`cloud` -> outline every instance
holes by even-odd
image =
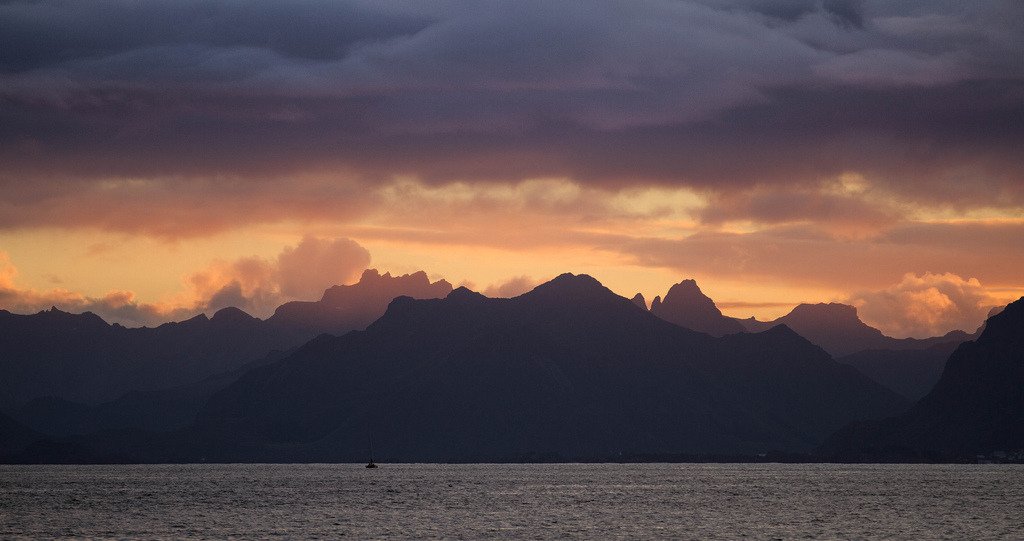
[[[794,189],[781,188],[771,189],[762,188],[718,194],[711,198],[707,205],[696,213],[704,224],[720,224],[730,221],[750,221],[762,224],[814,223],[826,230],[835,232],[878,231],[897,223],[906,217],[906,212],[900,209],[890,200],[866,197],[861,191],[869,189],[863,185],[853,185],[852,180],[845,184],[840,181],[837,185]]]
[[[152,326],[170,320],[187,318],[195,314],[195,310],[182,307],[171,307],[160,304],[140,302],[131,291],[112,291],[101,297],[93,297],[62,288],[43,290],[19,288],[16,283],[17,270],[6,252],[0,251],[0,307],[15,313],[33,313],[54,306],[70,312],[93,312],[107,320],[131,326]]]
[[[44,291],[19,287],[16,283],[17,270],[6,253],[0,250],[0,307],[16,313],[32,313],[54,306],[66,311],[77,312],[91,311],[109,321],[131,326],[153,326],[167,321],[180,320],[205,312],[209,315],[222,308],[234,306],[260,317],[269,316],[279,305],[292,300],[317,300],[328,286],[352,282],[370,262],[369,251],[347,238],[322,239],[306,235],[296,246],[286,246],[276,258],[246,257],[231,261],[217,261],[185,277],[183,290],[159,302],[141,302],[131,291],[112,291],[101,297],[94,297],[61,288]]]
[[[907,273],[899,283],[881,290],[854,293],[847,301],[857,307],[861,319],[889,335],[897,337],[924,337],[941,335],[953,329],[958,329],[972,332],[979,327],[993,307],[1002,303],[986,290],[976,278],[965,279],[953,273],[938,274],[926,273],[919,275]]]
[[[278,284],[283,295],[295,298],[313,298],[322,294],[326,288],[341,283],[345,283],[370,265],[370,252],[351,239],[319,239],[307,236],[295,247],[286,247],[277,259]]]
[[[565,178],[584,186],[624,189],[642,186],[680,186],[722,194],[764,186],[796,186],[805,192],[840,174],[855,172],[886,191],[934,205],[986,206],[1024,204],[1019,149],[1024,142],[1024,11],[1014,2],[899,2],[835,0],[599,0],[587,4],[518,1],[413,3],[310,0],[235,2],[224,0],[127,3],[109,0],[81,3],[41,0],[0,5],[0,227],[85,226],[171,237],[204,234],[242,224],[365,217],[382,203],[362,195],[406,177],[437,185],[455,183],[514,183],[531,178]]]
[[[370,264],[370,253],[355,241],[345,238],[324,239],[306,235],[296,246],[288,246],[274,259],[252,256],[229,262],[221,261],[189,276],[186,281],[189,288],[188,294],[203,311],[212,311],[229,306],[234,306],[263,317],[270,315],[277,306],[291,300],[317,300],[329,286],[350,283]]]
[[[1020,269],[1024,267],[1024,223],[1017,221],[1008,223],[948,223],[902,222],[865,237],[848,237],[829,233],[805,224],[771,227],[748,232],[699,232],[679,238],[656,238],[621,235],[593,235],[586,237],[586,242],[603,249],[629,257],[637,265],[672,269],[683,275],[715,276],[752,281],[763,280],[827,287],[842,290],[882,288],[907,272],[922,274],[938,268],[962,276],[973,276],[988,283],[1020,288]]]
[[[483,294],[488,297],[501,297],[506,298],[518,296],[531,290],[541,283],[541,282],[528,276],[518,276],[511,278],[504,282],[490,285],[484,289]]]
[[[38,0],[0,3],[0,233],[14,235],[26,230],[92,229],[178,241],[273,223],[302,231],[343,231],[361,241],[494,247],[519,252],[568,246],[601,251],[629,264],[678,270],[681,274],[774,280],[868,290],[883,288],[910,270],[918,275],[938,269],[1008,287],[1017,285],[1024,182],[1024,4],[1006,1],[766,0],[596,0],[582,4],[523,0],[393,2],[376,0],[157,0],[146,2]],[[206,309],[237,302],[260,314],[284,297],[314,295],[328,277],[313,272],[360,253],[340,246],[295,253],[296,264],[273,257],[219,262],[193,274],[172,306]]]

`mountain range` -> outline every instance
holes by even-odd
[[[746,332],[762,332],[778,325],[785,325],[832,355],[841,363],[853,366],[879,383],[911,400],[921,399],[938,380],[947,358],[958,344],[976,337],[980,331],[970,335],[963,331],[953,331],[942,336],[925,339],[898,339],[887,336],[860,320],[855,307],[837,303],[799,304],[790,313],[773,321],[763,322],[753,318],[737,319],[723,315],[712,300],[701,291],[694,280],[687,279],[671,287],[663,300],[655,296],[650,308],[651,313],[678,325],[717,336]],[[639,294],[632,299],[639,307],[646,308],[643,296]]]
[[[653,299],[650,309],[651,313],[665,320],[676,324],[680,326],[718,337],[730,334],[740,333],[747,330],[740,322],[732,318],[724,316],[712,300],[701,291],[694,280],[688,279],[670,287],[663,301],[659,296]],[[770,329],[772,325],[752,332],[758,332]]]
[[[356,285],[331,287],[318,302],[286,303],[264,322],[234,308],[153,329],[126,329],[89,314],[74,315],[52,310],[25,317],[0,311],[0,405],[14,419],[0,418],[0,437],[11,431],[11,441],[38,440],[17,454],[9,446],[0,452],[21,461],[361,460],[371,433],[386,460],[517,460],[540,456],[582,459],[647,454],[811,452],[844,425],[897,415],[932,388],[950,351],[970,335],[960,332],[925,340],[896,340],[861,323],[853,306],[802,305],[767,329],[767,323],[725,317],[691,280],[683,280],[648,309],[643,297],[620,298],[589,276],[563,275],[515,299],[491,299],[443,281],[431,283],[424,272],[397,277],[368,270]],[[856,351],[834,361],[828,348],[852,349],[858,344],[887,347]],[[830,442],[820,449],[831,454],[846,448]]]
[[[453,290],[452,285],[443,279],[432,283],[425,272],[421,271],[406,275],[392,276],[389,272],[382,275],[375,269],[367,269],[356,284],[334,286],[326,290],[320,300],[315,302],[295,301],[282,304],[266,322],[271,329],[287,330],[299,336],[313,336],[324,333],[343,334],[349,331],[363,329],[382,315],[390,302],[396,297],[403,296],[424,299],[445,297]]]
[[[936,337],[921,339],[908,338],[900,339],[890,337],[864,323],[858,316],[856,307],[837,303],[799,304],[788,314],[772,321],[759,321],[754,318],[738,319],[723,315],[712,299],[706,296],[693,279],[686,279],[671,287],[663,299],[659,296],[654,298],[650,307],[651,312],[661,318],[681,326],[716,336],[746,332],[762,332],[782,323],[838,358],[867,350],[923,350],[940,344],[959,343],[976,337],[977,333],[971,334],[958,330]],[[638,293],[634,300],[641,308],[645,306],[643,296]]]
[[[957,343],[972,339],[976,336],[959,330],[953,331],[941,336],[924,339],[907,338],[899,339],[886,336],[880,331],[863,323],[859,318],[855,307],[837,303],[819,303],[817,304],[799,304],[790,313],[773,321],[763,322],[752,319],[739,320],[748,332],[757,332],[779,324],[786,324],[836,357],[840,357],[866,350],[906,350],[925,349],[939,344],[953,342]]]
[[[898,460],[902,459],[953,460],[980,455],[1019,453],[1024,449],[1024,297],[988,319],[980,338],[961,344],[949,358],[941,377],[934,389],[905,413],[885,420],[854,423],[832,436],[820,449],[823,454],[849,460]]]
[[[284,304],[268,321],[257,319],[236,308],[223,308],[208,318],[204,313],[185,321],[148,328],[129,328],[107,323],[93,313],[72,314],[53,309],[30,315],[19,315],[0,310],[0,408],[41,431],[60,435],[114,428],[170,429],[189,421],[209,395],[237,377],[247,367],[257,365],[326,332],[338,334],[364,328],[383,314],[391,300],[400,294],[417,298],[444,297],[452,286],[443,280],[431,283],[423,271],[397,277],[367,269],[356,284],[329,288],[320,301]]]
[[[118,445],[118,452],[138,460],[291,461],[357,461],[365,458],[371,432],[380,459],[390,461],[502,461],[536,454],[569,458],[606,457],[638,453],[750,453],[810,450],[849,421],[882,417],[903,410],[908,402],[849,367],[836,362],[820,349],[782,325],[757,335],[746,333],[716,338],[665,322],[586,276],[563,275],[513,299],[491,299],[460,287],[443,299],[418,300],[400,296],[389,305],[386,314],[363,331],[339,336],[322,335],[279,361],[252,370],[209,399],[190,428],[156,446]],[[77,440],[85,455],[102,456],[107,441]]]

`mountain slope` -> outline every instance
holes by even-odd
[[[78,402],[95,403],[114,399],[128,391],[166,388],[197,381],[215,374],[232,370],[290,341],[287,337],[266,328],[263,322],[234,308],[223,309],[210,318],[200,315],[186,321],[161,325],[155,328],[125,328],[119,325],[110,325],[93,313],[71,314],[54,309],[31,315],[17,315],[0,310],[0,405],[9,409],[36,398],[50,396]]]
[[[784,324],[837,358],[866,350],[898,350],[924,349],[943,343],[959,343],[975,337],[962,331],[953,331],[943,336],[924,339],[897,339],[885,335],[879,330],[867,325],[859,318],[855,307],[838,303],[799,304],[788,314],[770,322],[763,322],[752,319],[736,319],[750,332],[759,332],[778,324]]]
[[[24,426],[2,412],[0,412],[0,458],[17,453],[35,441],[41,438],[41,435]]]
[[[438,300],[394,299],[384,316],[365,330],[340,337],[322,336],[299,349],[288,359],[253,371],[211,399],[186,438],[197,446],[181,451],[224,460],[363,460],[370,430],[380,459],[418,461],[497,460],[542,453],[571,457],[611,457],[623,453],[716,452],[751,453],[775,450],[808,450],[848,420],[880,417],[902,409],[906,402],[851,368],[834,362],[827,354],[783,326],[758,335],[743,334],[716,339],[669,324],[613,293],[588,276],[563,275],[513,299],[490,299],[461,288]]]
[[[693,279],[687,279],[671,287],[663,300],[652,304],[651,311],[654,315],[683,327],[715,336],[721,336],[745,332],[745,327],[732,318],[725,317],[710,298],[703,294]]]
[[[822,453],[856,459],[884,457],[945,459],[971,457],[975,454],[1024,449],[1024,297],[988,320],[980,337],[974,341],[961,344],[948,360],[941,377],[933,390],[905,414],[881,421],[852,424],[835,434],[822,448]]]
[[[114,400],[92,405],[75,402],[56,397],[42,397],[34,399],[12,412],[12,416],[19,422],[32,429],[56,437],[91,434],[95,432],[132,429],[158,432],[182,429],[192,423],[197,413],[210,396],[232,383],[251,369],[277,361],[286,356],[286,352],[275,350],[262,358],[245,364],[231,371],[210,376],[199,381],[162,389],[143,391],[130,391]]]
[[[232,371],[273,351],[293,348],[324,332],[340,334],[365,327],[382,314],[393,297],[404,295],[420,297],[444,297],[452,288],[446,281],[430,283],[424,272],[396,277],[368,269],[358,284],[331,287],[318,302],[284,304],[267,322],[251,316],[236,308],[224,308],[208,318],[204,313],[185,321],[169,323],[153,328],[128,328],[107,323],[93,313],[69,314],[55,308],[32,315],[18,315],[0,310],[0,408],[13,412],[34,399],[48,399],[46,416],[77,417],[70,402],[93,406],[113,402],[129,392],[151,393],[144,400],[159,411],[182,410],[173,405],[161,406],[153,391],[197,384],[209,377]],[[109,416],[95,410],[87,416],[113,419],[120,413],[111,411]],[[94,426],[93,420],[68,421],[81,426]],[[142,421],[140,411],[129,411],[125,413]],[[133,398],[131,409],[140,404]],[[194,409],[198,404],[186,405]]]
[[[356,284],[335,286],[327,289],[320,300],[313,302],[297,301],[286,303],[279,307],[267,321],[272,328],[298,332],[307,339],[322,333],[341,335],[352,330],[363,329],[383,314],[391,301],[398,296],[426,299],[444,297],[453,290],[451,284],[444,280],[431,283],[426,273],[422,271],[402,276],[391,276],[390,272],[382,275],[375,269],[367,269]]]
[[[947,360],[960,343],[953,341],[939,344],[923,349],[889,350],[865,350],[835,359],[839,362],[854,367],[875,381],[912,401],[917,401],[931,391],[939,379]]]

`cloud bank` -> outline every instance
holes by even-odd
[[[329,286],[353,282],[370,263],[370,253],[357,243],[347,238],[324,239],[306,236],[295,246],[286,246],[276,258],[246,257],[231,261],[218,261],[185,277],[183,289],[160,302],[142,302],[131,291],[112,291],[98,298],[60,288],[41,290],[19,287],[16,283],[17,270],[7,254],[0,250],[0,307],[15,313],[32,313],[54,306],[66,311],[77,312],[91,311],[109,321],[131,326],[152,326],[169,321],[181,320],[204,312],[210,315],[219,309],[231,306],[240,308],[259,317],[268,317],[279,305],[292,300],[318,300]]]
[[[600,0],[583,5],[530,1],[404,3],[312,0],[230,2],[97,0],[83,3],[44,0],[0,3],[0,154],[5,226],[85,223],[121,230],[189,229],[189,221],[139,225],[113,211],[120,206],[170,207],[151,214],[158,221],[201,200],[234,201],[221,211],[229,224],[345,210],[346,184],[381,185],[403,176],[430,183],[515,181],[543,177],[569,178],[582,184],[619,188],[641,184],[681,185],[721,193],[757,186],[818,187],[822,181],[853,171],[889,192],[939,205],[1024,204],[1024,166],[1018,156],[1024,136],[1024,6],[1008,0],[911,2],[815,0]],[[69,212],[68,191],[95,202],[92,212]],[[211,205],[203,214],[205,227],[223,227]],[[758,213],[760,206],[731,205],[730,211]],[[280,201],[282,182],[297,189]],[[824,207],[803,205],[813,215]]]
[[[769,280],[857,291],[880,291],[907,273],[973,276],[989,287],[1019,287],[1024,255],[1024,4],[1011,0],[596,0],[584,4],[526,1],[216,0],[91,1],[27,0],[0,2],[0,236],[28,230],[92,230],[181,241],[270,224],[290,224],[290,232],[341,231],[359,241],[426,246],[440,254],[448,246],[485,246],[520,255],[539,248],[589,250],[623,264],[740,280]],[[345,274],[340,262],[367,259],[353,245],[315,246],[289,255],[310,265],[289,266],[288,257],[225,261],[193,274],[171,306],[199,310],[236,303],[259,314],[283,297],[313,295],[319,267]],[[135,318],[144,322],[153,308],[126,293],[93,299],[58,290],[34,293],[7,287],[5,306],[38,306],[50,298],[113,310],[142,310]]]
[[[951,273],[916,275],[908,272],[899,283],[882,290],[861,292],[854,295],[847,301],[856,306],[863,321],[891,335],[900,337],[909,336],[920,338],[940,335],[952,329],[960,329],[971,333],[985,320],[993,307],[1002,304],[986,291],[976,278],[966,279]]]

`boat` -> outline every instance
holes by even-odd
[[[366,464],[365,468],[379,468],[376,464],[373,459],[372,433],[369,436],[369,452],[370,458],[368,463]]]

